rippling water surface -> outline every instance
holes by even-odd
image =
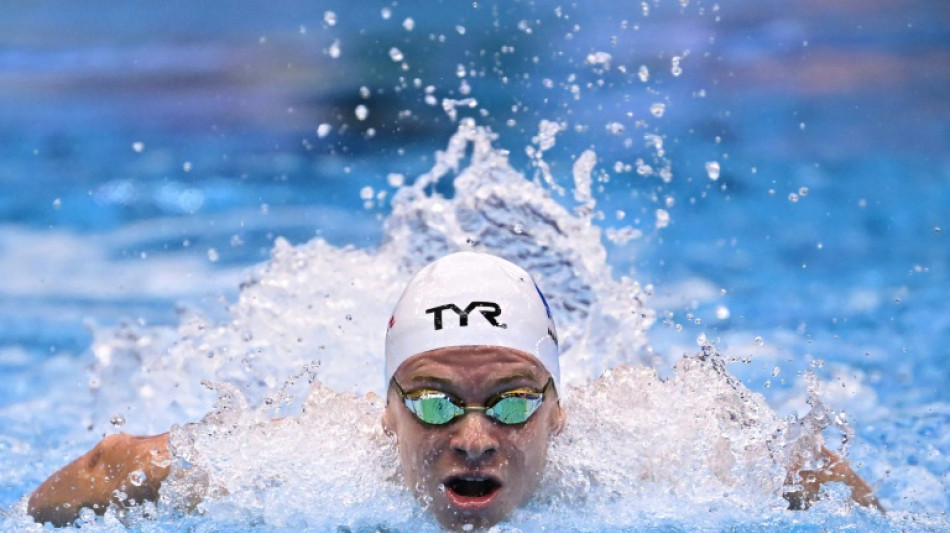
[[[391,447],[379,428],[380,360],[385,319],[403,283],[426,259],[470,246],[508,256],[533,272],[551,299],[564,341],[570,423],[557,442],[539,496],[500,530],[947,530],[950,435],[948,277],[950,181],[950,17],[938,4],[889,2],[717,3],[692,1],[391,4],[326,3],[274,6],[253,2],[183,5],[54,2],[6,6],[0,27],[0,300],[0,530],[39,530],[24,513],[24,494],[107,433],[173,431],[177,457],[210,474],[210,486],[170,482],[158,506],[86,521],[93,531],[435,529],[435,524],[400,486]],[[838,487],[807,513],[785,512],[779,493],[787,455],[810,441],[801,428],[817,426],[878,492],[888,516],[851,507]],[[196,512],[184,513],[180,503],[197,489],[205,499]],[[287,414],[293,422],[276,427],[260,421]]]

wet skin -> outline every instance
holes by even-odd
[[[471,412],[442,426],[428,425],[417,419],[405,406],[394,388],[390,387],[382,423],[386,432],[396,437],[403,475],[407,485],[429,509],[445,528],[460,529],[467,524],[484,529],[502,520],[534,494],[545,466],[549,440],[563,428],[564,416],[553,389],[548,390],[541,406],[526,423],[507,426],[479,412]],[[550,376],[537,360],[525,353],[505,348],[480,346],[442,348],[417,355],[403,363],[395,374],[396,381],[408,392],[422,388],[443,391],[470,406],[481,406],[496,394],[522,387],[543,390]]]

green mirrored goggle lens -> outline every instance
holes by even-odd
[[[421,420],[429,424],[442,425],[465,413],[465,411],[444,394],[436,392],[426,392],[416,397],[412,398],[406,397],[404,401],[409,410]]]
[[[488,416],[504,424],[518,424],[526,422],[539,408],[543,400],[543,394],[534,392],[522,392],[514,391],[500,395],[486,407],[460,407],[450,396],[438,391],[419,391],[409,395],[404,395],[403,400],[408,409],[423,422],[435,425],[444,425],[469,411],[482,411]]]
[[[542,399],[541,395],[528,395],[521,394],[514,396],[502,397],[497,403],[486,409],[485,414],[505,424],[518,424],[527,421],[540,406]]]

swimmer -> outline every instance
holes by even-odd
[[[396,305],[388,326],[385,348],[385,380],[388,385],[387,400],[381,421],[385,432],[395,439],[404,483],[445,528],[455,530],[492,527],[530,499],[539,485],[551,440],[562,430],[567,416],[559,401],[561,384],[557,333],[547,302],[530,275],[520,267],[492,255],[460,251],[430,263],[412,278]],[[121,507],[157,499],[162,482],[170,475],[172,459],[166,434],[144,437],[121,434],[108,436],[86,454],[55,473],[30,495],[27,512],[37,521],[63,526],[74,522],[84,507],[101,514],[111,505]],[[797,487],[784,495],[793,509],[804,509],[817,499],[822,483],[843,482],[851,489],[852,499],[862,505],[882,509],[869,486],[837,455],[822,447],[820,464],[806,470],[802,463],[789,466],[787,484]]]

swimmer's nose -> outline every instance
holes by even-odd
[[[498,447],[498,442],[493,430],[493,423],[482,413],[469,413],[458,421],[456,425],[456,431],[452,438],[451,445],[454,452],[463,457],[469,462],[477,462],[494,455]]]

